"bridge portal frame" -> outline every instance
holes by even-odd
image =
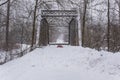
[[[67,17],[71,18],[70,22],[69,23],[69,29],[68,27],[69,31],[69,43],[67,45],[75,46],[79,46],[79,42],[78,27],[78,20],[77,19],[78,15],[76,10],[42,10],[41,13],[41,19],[42,17],[40,24],[40,31],[39,42],[39,46],[47,46],[49,43],[50,45],[49,40],[49,24],[47,20],[47,18],[52,17],[52,18],[59,17],[63,17],[61,18]],[[65,45],[67,44],[63,44],[61,45]],[[53,44],[56,45],[58,44]]]

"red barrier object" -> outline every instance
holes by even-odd
[[[63,46],[61,45],[57,45],[57,48],[63,48]]]

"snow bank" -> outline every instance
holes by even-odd
[[[29,53],[21,58],[17,59],[0,66],[0,80],[27,80],[25,79],[32,80],[119,80],[120,78],[120,61],[119,63],[120,57],[120,53],[115,54],[103,51],[99,52],[98,51],[87,48],[78,47],[64,46],[64,48],[58,48],[55,46],[50,46],[43,48],[39,48]]]

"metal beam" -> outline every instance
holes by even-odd
[[[77,17],[78,15],[77,16],[77,11],[75,10],[42,10],[41,16],[44,17]]]
[[[56,15],[52,14],[54,15],[42,15],[40,16],[45,18],[48,17],[77,17],[79,15]]]

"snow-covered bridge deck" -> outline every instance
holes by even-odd
[[[120,59],[120,54],[114,54],[102,51],[100,52],[91,49],[79,47],[64,46],[63,48],[56,48],[56,46],[47,46],[49,47],[42,48],[38,48],[31,52],[21,58],[11,61],[5,64],[0,66],[0,80],[107,80],[119,80],[120,78],[120,62],[118,62]]]

